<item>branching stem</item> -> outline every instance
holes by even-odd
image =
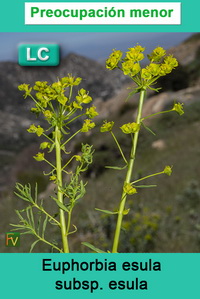
[[[119,208],[118,217],[116,227],[113,244],[112,253],[116,253],[118,252],[119,240],[121,229],[124,211],[126,202],[127,195],[123,190]],[[132,145],[129,162],[128,163],[128,167],[124,184],[129,183],[130,183],[135,159],[137,145],[139,133],[139,131],[134,134],[134,136],[132,140]],[[139,105],[138,110],[136,121],[137,125],[141,123],[141,119],[143,104],[145,97],[146,93],[146,89],[142,89],[140,93]]]
[[[63,203],[63,194],[61,190],[62,188],[62,175],[61,156],[60,138],[61,134],[60,130],[57,125],[55,129],[55,139],[56,157],[56,168],[58,185],[57,190],[57,194],[58,200],[62,205]],[[66,226],[66,222],[64,212],[61,208],[60,211],[60,217],[61,233],[62,237],[63,249],[64,253],[69,253],[69,248],[67,235]]]

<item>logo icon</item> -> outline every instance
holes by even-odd
[[[19,247],[20,245],[20,233],[18,232],[7,232],[5,235],[5,246],[8,247]]]

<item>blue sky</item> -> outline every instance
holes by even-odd
[[[149,52],[157,46],[162,46],[167,49],[178,44],[188,38],[193,33],[162,33],[164,32],[156,33],[144,33],[138,32],[128,33],[111,33],[107,32],[93,33],[84,33],[75,32],[71,33],[0,33],[0,41],[1,45],[0,50],[0,61],[17,61],[17,49],[19,43],[32,43],[30,42],[39,43],[58,43],[61,47],[61,52],[64,57],[68,52],[73,52],[97,60],[105,60],[111,52],[113,48],[125,50],[129,47],[133,47],[137,42],[148,49]]]

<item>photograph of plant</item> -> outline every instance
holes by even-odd
[[[101,63],[73,54],[69,54],[64,69],[60,66],[56,68],[23,68],[24,73],[18,81],[12,81],[17,94],[18,114],[10,108],[4,111],[4,123],[9,120],[13,138],[7,145],[7,149],[16,147],[15,155],[7,154],[3,145],[1,150],[5,157],[2,161],[2,169],[7,165],[11,189],[3,191],[2,204],[8,197],[8,202],[12,203],[6,223],[6,230],[1,236],[7,231],[20,232],[22,244],[17,252],[58,252],[62,253],[77,252],[117,253],[126,252],[199,252],[200,202],[200,183],[198,179],[199,169],[198,165],[199,157],[198,127],[200,110],[199,97],[200,93],[198,72],[200,39],[197,33],[170,50],[157,43],[150,51],[144,43],[130,43],[126,49],[114,48]],[[16,248],[1,248],[2,252],[16,252]],[[18,66],[12,75],[17,77],[21,67]],[[0,209],[6,215],[7,207],[2,205]],[[18,122],[21,127],[20,131],[14,125]],[[22,140],[16,143],[14,138]]]

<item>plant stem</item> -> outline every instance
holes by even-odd
[[[55,131],[55,138],[56,156],[56,166],[58,186],[57,187],[57,196],[59,201],[63,204],[63,194],[61,190],[62,186],[62,173],[61,158],[61,154],[60,139],[61,133],[58,127],[59,126],[56,126]],[[67,235],[66,228],[66,224],[64,212],[61,208],[60,211],[60,219],[61,233],[62,237],[63,249],[64,253],[69,253],[69,249]]]
[[[147,116],[141,119],[141,121],[145,120],[153,116],[159,115],[160,114],[167,113],[172,111],[172,109],[169,110],[161,111]]]
[[[116,143],[119,150],[125,163],[128,164],[128,163],[121,148],[119,143],[116,137],[112,131],[110,132],[115,142]]]
[[[68,218],[67,229],[67,236],[69,233],[71,221],[72,209],[70,209],[68,214]]]
[[[116,227],[113,244],[112,253],[114,253],[118,252],[119,240],[122,223],[124,208],[125,210],[125,206],[127,195],[123,190],[120,203]],[[137,145],[139,133],[139,131],[134,134],[134,136],[132,142],[132,146],[130,155],[130,159],[128,165],[126,176],[124,183],[130,183],[133,170],[134,163],[135,159]],[[146,89],[142,89],[140,93],[139,105],[138,110],[136,121],[137,124],[140,124],[141,120],[142,110],[144,100],[146,93]]]
[[[164,171],[162,171],[160,172],[146,176],[133,182],[130,183],[133,184],[134,184],[141,181],[151,177],[159,175],[164,173]]]
[[[81,129],[79,130],[75,133],[62,144],[62,146],[64,146],[73,138],[80,132],[81,132]]]

